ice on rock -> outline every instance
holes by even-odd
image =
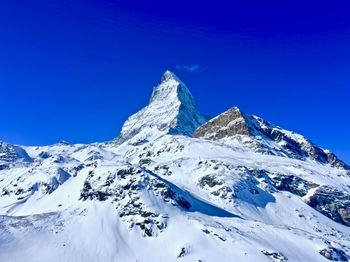
[[[152,95],[148,105],[135,114],[128,118],[124,124],[120,135],[118,138],[119,141],[124,141],[131,138],[137,134],[148,129],[153,133],[168,134],[177,134],[191,136],[197,127],[207,121],[206,117],[196,109],[194,98],[184,83],[170,71],[166,71],[161,78],[161,83],[153,89]]]

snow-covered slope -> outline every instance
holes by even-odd
[[[320,160],[300,145],[306,153],[299,155],[293,153],[284,143],[290,143],[287,137],[303,144],[306,139],[255,117],[245,115],[236,108],[217,117],[197,129],[194,137],[190,137],[197,127],[204,123],[204,117],[196,109],[191,95],[183,83],[170,72],[166,72],[160,85],[154,89],[150,104],[127,120],[117,141],[84,145],[62,142],[51,146],[35,147],[24,147],[5,144],[0,147],[0,159],[6,164],[0,171],[0,261],[232,261],[349,261],[350,250],[350,176],[346,165],[336,165],[332,162]],[[275,130],[284,134],[280,140],[271,135]]]

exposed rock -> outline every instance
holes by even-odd
[[[323,186],[318,188],[312,196],[308,200],[307,204],[314,208],[326,216],[337,222],[350,227],[350,194],[344,191],[341,191],[337,189],[326,186]]]
[[[217,117],[209,121],[197,129],[194,134],[194,137],[198,138],[199,137],[203,137],[211,139],[219,139],[227,137],[231,137],[237,135],[246,135],[248,136],[252,135],[252,131],[249,127],[246,117],[238,108],[234,107]]]
[[[182,247],[178,255],[177,254],[177,258],[181,258],[185,256],[185,255],[189,253],[188,247]]]
[[[44,151],[42,152],[38,155],[38,156],[43,159],[47,159],[47,158],[51,157],[51,154],[45,151]]]
[[[272,259],[272,260],[280,262],[286,262],[288,261],[287,257],[285,257],[282,253],[274,252],[263,250],[261,252]]]
[[[167,221],[165,213],[161,216],[156,211],[141,200],[140,194],[145,190],[152,192],[164,201],[187,210],[191,208],[191,204],[182,196],[173,190],[166,184],[156,177],[149,176],[140,169],[129,166],[124,166],[115,172],[109,172],[99,177],[95,177],[94,172],[90,171],[84,183],[83,189],[81,190],[80,197],[84,201],[96,199],[104,202],[110,198],[115,205],[120,217],[131,227],[136,226],[142,230],[144,236],[148,237],[158,235],[167,225]]]
[[[87,160],[84,161],[91,161],[102,160],[103,158],[103,157],[100,152],[96,151],[90,151],[89,153],[89,157],[85,159]]]
[[[299,177],[298,177],[291,175],[286,175],[278,174],[274,176],[271,176],[271,180],[275,188],[279,190],[291,192],[292,193],[302,197],[306,195],[310,189],[317,187],[318,185],[314,183],[305,180]]]
[[[327,158],[327,162],[332,166],[338,168],[343,168],[350,171],[350,170],[350,166],[345,163],[339,159],[336,155],[328,150],[324,150],[325,155],[326,153]],[[350,177],[350,172],[349,173],[348,173]]]
[[[305,137],[272,124],[258,117],[246,115],[236,107],[234,107],[207,122],[194,131],[194,137],[198,138],[202,137],[208,139],[213,139],[234,138],[240,140],[240,136],[250,137],[248,144],[254,151],[263,153],[274,154],[278,153],[278,154],[304,160],[304,159],[309,158],[324,164],[330,164],[331,166],[343,169],[350,170],[349,166],[339,159],[331,152],[318,147]],[[277,143],[276,148],[269,148],[260,138],[271,140],[276,143]]]
[[[9,164],[0,164],[0,171],[3,170],[8,169],[9,168]]]
[[[216,175],[205,175],[207,176],[203,176],[199,181],[199,185],[202,187],[205,187],[206,185],[210,187],[218,186],[223,185],[224,182],[216,179],[215,176]]]
[[[321,163],[328,164],[334,167],[348,169],[349,171],[350,167],[339,159],[331,152],[327,150],[323,150],[304,137],[298,134],[292,132],[286,131],[279,127],[277,127],[265,121],[260,118],[254,117],[261,126],[261,132],[269,138],[276,142],[295,157],[301,159],[307,158],[308,157]]]
[[[329,260],[334,261],[348,261],[348,260],[347,256],[345,252],[339,249],[332,247],[327,247],[329,248],[321,249],[319,253],[323,256]]]

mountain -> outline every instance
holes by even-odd
[[[237,108],[233,108],[208,121],[196,108],[194,100],[187,87],[172,73],[168,71],[162,77],[161,83],[154,89],[149,104],[126,121],[117,140],[102,143],[84,144],[71,144],[63,142],[47,146],[17,146],[6,143],[0,144],[0,162],[7,165],[0,170],[0,261],[20,262],[27,261],[243,261],[350,261],[350,175],[348,166],[329,151],[323,149],[302,136],[269,123],[259,117],[247,115]]]
[[[179,134],[191,136],[197,127],[206,122],[207,118],[197,110],[194,100],[190,92],[184,83],[170,71],[166,71],[161,78],[161,83],[154,88],[149,104],[138,112],[128,118],[128,119],[123,126],[119,137],[119,141],[124,141],[129,139],[142,132],[147,136],[150,134],[158,133],[165,134]]]
[[[278,148],[280,154],[288,155],[288,157],[300,159],[305,159],[309,158],[324,164],[329,164],[334,167],[343,168],[350,171],[350,167],[336,157],[333,153],[328,150],[325,150],[317,146],[302,135],[286,130],[270,123],[256,116],[245,115],[239,108],[234,107],[209,121],[195,131],[194,137],[203,137],[211,139],[234,139],[238,136],[247,136],[253,139],[263,149],[265,143],[259,143],[260,140],[265,141],[274,142],[273,147],[269,152],[273,154],[276,150],[271,150]]]

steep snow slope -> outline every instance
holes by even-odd
[[[227,135],[217,137],[221,131],[231,127],[231,119],[208,126],[213,120],[199,128],[207,127],[197,138],[187,137],[204,121],[201,114],[195,110],[192,97],[187,88],[182,90],[184,97],[173,100],[179,87],[176,83],[181,83],[173,74],[167,72],[160,87],[155,88],[150,104],[126,122],[120,138],[116,141],[83,145],[73,145],[63,142],[51,146],[37,147],[16,147],[31,161],[24,161],[19,157],[6,158],[7,166],[0,170],[0,261],[229,261],[348,261],[350,252],[349,202],[350,186],[350,175],[346,168],[321,161],[308,155],[296,158],[277,141],[262,133],[255,135],[237,110],[233,123],[240,123]],[[185,109],[185,119],[178,118],[181,106]],[[263,126],[256,124],[254,132],[262,132]],[[161,112],[168,112],[171,116],[164,118]],[[6,148],[14,147],[6,143]]]
[[[154,88],[149,104],[137,113],[129,117],[127,121],[123,125],[121,133],[118,139],[124,141],[133,137],[133,136],[141,131],[153,134],[154,133],[165,133],[189,135],[191,136],[197,127],[205,122],[206,118],[197,110],[193,97],[184,83],[179,80],[171,71],[166,71],[161,78],[161,83]]]

